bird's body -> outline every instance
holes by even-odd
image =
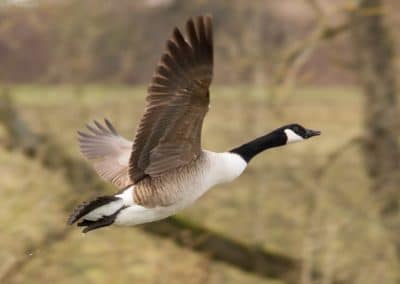
[[[179,171],[168,171],[154,178],[145,178],[136,184],[128,186],[115,195],[113,200],[82,216],[86,220],[95,222],[105,216],[109,216],[118,211],[118,213],[115,217],[114,224],[119,225],[130,226],[159,220],[175,214],[193,203],[212,187],[215,185],[231,181],[239,176],[246,169],[247,163],[238,155],[230,152],[216,153],[211,151],[203,150],[201,155],[197,159],[186,165],[179,168]],[[79,214],[80,208],[75,212]]]
[[[134,225],[159,220],[174,214],[191,205],[208,190],[215,185],[231,181],[240,175],[244,170],[247,165],[238,155],[230,153],[217,153],[209,151],[203,151],[202,155],[197,159],[188,165],[184,166],[177,172],[173,171],[169,173],[168,172],[154,179],[147,178],[135,185],[129,187],[116,197],[123,198],[124,204],[129,207],[122,210],[114,222],[120,225]],[[150,198],[145,195],[146,200],[154,199],[154,206],[150,203],[145,207],[136,204],[135,200],[140,200],[141,196],[134,193],[139,188],[144,188],[144,192],[153,196]]]
[[[109,121],[105,119],[105,126],[95,121],[95,126],[88,126],[90,133],[78,132],[81,151],[94,165],[95,169],[102,178],[112,183],[121,189],[119,193],[109,196],[102,196],[78,206],[71,215],[68,222],[72,224],[80,220],[77,226],[83,226],[85,232],[113,224],[120,225],[135,225],[159,220],[174,214],[190,205],[212,187],[218,184],[231,181],[240,175],[254,156],[269,148],[281,146],[317,135],[318,131],[309,130],[297,124],[286,125],[227,152],[217,153],[201,149],[201,131],[203,120],[208,110],[210,97],[209,92],[213,69],[213,46],[211,17],[204,16],[188,20],[186,26],[187,34],[186,38],[175,28],[149,87],[145,112],[137,130],[134,141],[130,141],[120,136]]]

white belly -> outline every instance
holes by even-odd
[[[123,197],[124,205],[128,207],[120,211],[116,219],[114,224],[128,226],[140,224],[159,220],[175,214],[185,208],[189,206],[199,198],[214,185],[221,183],[230,181],[239,176],[243,171],[247,164],[240,156],[230,153],[217,153],[204,151],[207,161],[202,169],[191,175],[181,179],[179,183],[173,184],[173,191],[179,193],[175,200],[171,205],[165,206],[158,206],[150,208],[144,207],[134,203],[132,196],[135,186],[129,188],[116,197]]]
[[[121,211],[118,215],[114,224],[130,226],[160,220],[175,214],[180,211],[189,206],[204,194],[212,185],[204,183],[199,180],[192,180],[192,182],[184,181],[178,185],[185,189],[178,200],[174,203],[168,206],[145,207],[137,204],[131,201],[129,206]],[[132,191],[135,190],[135,186],[133,186],[125,191],[124,191],[123,195],[127,195],[132,196]],[[129,199],[133,199],[130,196]]]

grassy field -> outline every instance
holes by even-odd
[[[357,147],[348,148],[329,168],[322,179],[316,179],[315,171],[324,165],[330,153],[361,132],[362,115],[361,111],[362,101],[356,90],[349,88],[307,88],[296,91],[284,106],[279,117],[271,111],[262,91],[239,86],[235,88],[219,87],[212,88],[212,105],[204,124],[203,147],[215,151],[224,151],[284,124],[296,122],[322,131],[323,135],[309,141],[269,151],[255,159],[239,180],[214,188],[192,207],[181,214],[205,226],[246,243],[255,243],[264,248],[304,259],[304,276],[298,283],[307,283],[307,274],[310,268],[315,267],[322,271],[327,284],[334,278],[348,279],[353,283],[394,283],[394,276],[398,271],[393,249],[376,211],[378,206],[368,190],[368,181],[363,170],[363,162]],[[0,196],[3,203],[0,210],[0,275],[22,256],[31,256],[29,263],[11,279],[12,283],[134,283],[279,283],[247,274],[184,249],[176,247],[172,242],[155,238],[133,228],[107,228],[84,236],[77,229],[66,239],[33,255],[26,248],[40,242],[46,233],[63,229],[67,217],[64,203],[70,191],[61,172],[53,172],[42,168],[39,163],[27,159],[20,153],[0,150]],[[124,137],[131,139],[143,110],[146,88],[132,88],[120,86],[55,87],[19,86],[12,88],[12,95],[24,120],[28,121],[36,131],[51,134],[75,157],[79,155],[75,132],[93,119],[109,118]],[[0,142],[6,139],[4,131],[0,128]],[[81,188],[81,192],[90,192],[91,188]]]

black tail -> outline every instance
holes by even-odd
[[[120,200],[123,201],[119,198],[114,196],[102,196],[94,199],[90,201],[85,202],[75,208],[73,212],[68,219],[67,223],[71,225],[73,224],[83,217],[83,220],[76,225],[80,226],[85,227],[82,232],[85,233],[90,231],[96,229],[107,226],[113,224],[118,214],[124,207],[122,206],[110,215],[101,214],[99,211],[100,216],[95,220],[91,218],[90,220],[84,218],[85,216],[93,211],[109,204],[112,202]]]

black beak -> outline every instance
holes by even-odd
[[[310,129],[306,129],[306,138],[311,138],[309,137],[317,136],[321,134],[321,131],[312,130]]]

